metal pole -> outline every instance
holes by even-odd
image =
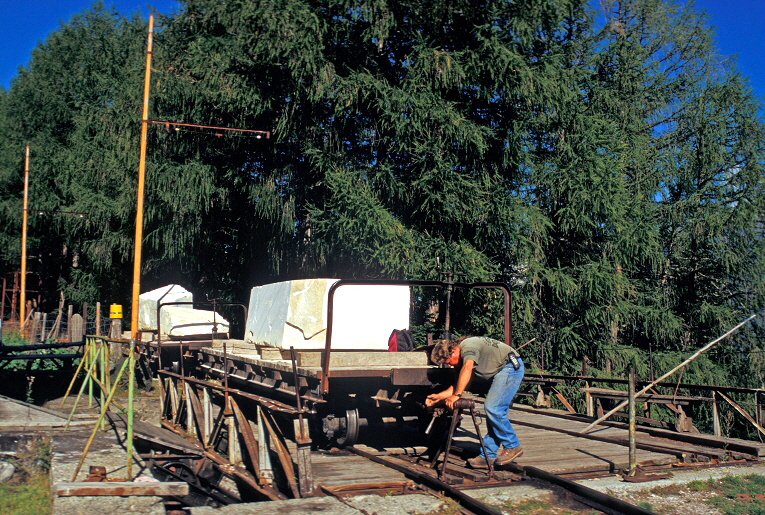
[[[19,318],[21,335],[24,336],[24,325],[26,314],[26,273],[27,251],[27,227],[28,205],[29,171],[30,148],[27,144],[25,154],[24,179],[23,206],[22,224],[21,247],[21,253],[20,296],[20,314]]]
[[[153,43],[153,29],[154,17],[150,14],[149,21],[144,90],[139,163],[135,235],[134,264],[131,321],[131,339],[136,341],[138,334],[138,318],[140,286],[141,257],[143,225],[143,208],[145,181],[145,166],[147,147],[147,138],[150,84],[151,74],[151,63]]]
[[[134,394],[135,372],[135,340],[131,340],[128,361],[128,397],[127,430],[126,443],[127,465],[127,480],[130,481],[133,479],[132,469],[133,439],[133,427],[134,417],[133,404]]]
[[[632,476],[635,472],[637,463],[636,454],[636,411],[635,380],[635,373],[634,368],[630,368],[629,375],[629,410],[628,408],[629,416],[629,469],[628,474]]]

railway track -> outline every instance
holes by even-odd
[[[448,497],[458,504],[464,513],[478,515],[499,515],[499,511],[469,495],[469,490],[491,488],[511,488],[522,485],[525,481],[533,480],[537,488],[550,489],[561,488],[567,492],[567,497],[601,513],[632,515],[650,515],[652,512],[590,488],[573,481],[531,466],[512,465],[497,473],[496,477],[490,479],[488,471],[468,469],[461,466],[460,460],[453,456],[449,457],[445,474],[440,474],[432,467],[423,464],[423,456],[382,455],[367,451],[361,446],[353,446],[343,450],[347,453],[356,455],[399,472],[408,478],[409,482],[391,482],[333,487],[320,486],[323,493],[339,497],[372,493],[385,494],[406,493],[424,491],[440,496]],[[342,456],[338,456],[338,460],[342,462]]]
[[[302,498],[331,496],[345,503],[354,496],[374,494],[383,496],[423,493],[450,499],[460,507],[461,513],[468,515],[499,515],[499,511],[470,495],[471,490],[493,488],[512,488],[533,482],[536,489],[553,490],[564,489],[567,502],[575,501],[592,510],[614,515],[650,515],[652,512],[589,488],[570,479],[553,474],[532,466],[511,465],[490,475],[487,470],[464,468],[463,451],[459,446],[452,447],[449,453],[442,453],[430,460],[427,448],[409,448],[404,454],[397,450],[382,451],[360,444],[339,449],[311,453],[315,471],[313,493]],[[170,455],[143,455],[156,467],[168,472],[177,480],[187,481],[195,492],[198,501],[206,493],[205,486],[210,482],[194,471],[207,469],[200,461],[196,466],[167,465],[183,463],[182,457],[174,458]],[[241,502],[240,498],[229,495],[227,500],[218,487],[208,494],[221,505]],[[212,464],[225,471],[228,466],[218,455]],[[172,507],[177,510],[178,502]]]

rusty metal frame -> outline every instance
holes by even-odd
[[[327,310],[327,329],[324,353],[322,358],[321,385],[321,394],[327,394],[329,390],[331,341],[332,335],[334,312],[334,295],[337,289],[347,285],[396,286],[450,288],[485,289],[499,289],[503,291],[504,297],[504,342],[512,346],[512,323],[511,319],[512,301],[511,294],[508,284],[501,282],[480,282],[470,283],[415,280],[357,280],[341,279],[334,283],[328,291]]]

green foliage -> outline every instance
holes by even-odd
[[[180,282],[197,295],[242,301],[256,284],[305,277],[441,279],[444,271],[460,273],[463,281],[506,281],[513,285],[513,338],[516,343],[531,340],[529,366],[562,373],[578,372],[583,356],[598,374],[623,375],[631,366],[643,377],[668,369],[751,313],[761,312],[765,295],[765,255],[762,236],[764,131],[757,100],[734,66],[716,55],[708,22],[690,6],[666,0],[614,0],[595,12],[585,0],[503,1],[331,0],[184,0],[178,14],[159,20],[152,63],[150,119],[191,124],[270,131],[270,138],[254,138],[252,133],[155,124],[149,125],[142,289]],[[22,152],[25,142],[32,146],[31,190],[34,209],[87,213],[87,217],[40,215],[31,216],[29,245],[47,292],[64,290],[67,300],[126,299],[130,284],[146,21],[124,18],[98,4],[61,27],[36,49],[31,62],[0,97],[0,234],[2,271],[14,271],[19,257]],[[686,381],[753,383],[764,374],[762,324],[752,325],[683,373]],[[500,299],[479,292],[456,295],[452,330],[461,334],[502,335]],[[444,308],[436,320],[414,319],[422,335],[445,328]],[[426,308],[439,299],[426,293],[415,302]]]

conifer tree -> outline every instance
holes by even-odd
[[[267,131],[271,134],[151,124],[146,195],[144,289],[178,282],[201,294],[241,301],[255,284],[302,277],[441,279],[435,259],[467,281],[505,280],[514,283],[514,335],[517,342],[537,337],[540,345],[528,347],[528,363],[564,372],[577,370],[583,356],[605,371],[641,360],[635,349],[675,352],[696,348],[762,306],[762,123],[757,102],[740,74],[717,59],[706,19],[690,6],[666,0],[612,0],[597,13],[581,0],[432,0],[275,0],[183,0],[178,14],[161,20],[155,40],[151,119],[185,124]],[[24,141],[34,146],[34,202],[39,209],[88,213],[85,219],[62,217],[35,220],[35,244],[52,252],[43,261],[70,297],[86,300],[129,289],[146,28],[142,19],[126,19],[97,6],[63,26],[39,47],[8,93],[0,92],[0,130],[9,135],[0,148],[0,215],[10,220],[20,204],[19,169]],[[480,294],[475,309],[459,320],[463,331],[487,333],[502,331],[491,322],[497,299]],[[741,335],[741,349],[759,349],[755,332]],[[741,367],[755,363],[721,354],[721,362]],[[10,242],[19,237],[15,225],[1,235]],[[8,249],[4,256],[6,270],[17,257]]]

